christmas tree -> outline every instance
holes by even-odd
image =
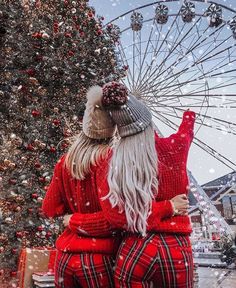
[[[109,81],[118,79],[123,72],[123,68],[118,68],[116,56],[114,49],[119,36],[119,30],[114,27],[103,28],[103,17],[96,17],[94,9],[84,0],[77,1],[61,0],[3,0],[0,4],[0,134],[0,192],[0,253],[1,273],[5,275],[10,269],[11,275],[15,274],[18,255],[21,247],[43,247],[53,245],[60,225],[44,218],[40,207],[52,174],[52,169],[60,155],[66,152],[68,144],[67,138],[79,130],[84,107],[86,89],[93,84],[102,84]]]

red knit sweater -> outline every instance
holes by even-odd
[[[100,166],[92,167],[92,171],[85,180],[81,181],[74,179],[64,165],[65,157],[64,155],[58,162],[55,167],[53,177],[44,199],[42,208],[47,217],[56,217],[68,214],[73,214],[69,226],[59,237],[56,242],[56,246],[59,250],[73,253],[80,252],[107,253],[115,253],[117,250],[119,242],[119,237],[113,233],[116,227],[112,226],[108,220],[106,214],[102,211],[99,201],[98,194],[98,185],[97,180],[107,178]],[[165,200],[157,203],[154,201],[152,214],[156,222],[165,217],[169,217],[173,214],[171,203]],[[107,165],[107,160],[102,163]],[[105,182],[105,188],[108,189]]]
[[[116,253],[119,242],[119,238],[114,236],[111,229],[111,226],[102,213],[99,202],[96,183],[94,182],[95,168],[89,177],[82,181],[74,180],[64,165],[65,155],[58,162],[55,167],[53,177],[44,199],[42,208],[47,217],[56,217],[68,214],[79,213],[82,225],[76,233],[67,227],[65,230],[59,237],[56,242],[57,249],[66,252],[71,252],[75,253],[82,252],[105,253],[109,254]],[[101,230],[100,234],[101,238],[94,238],[89,235],[89,229]],[[99,222],[97,222],[97,217],[99,217]],[[92,222],[93,224],[92,228],[90,228]]]
[[[175,233],[189,234],[192,230],[189,216],[177,216],[171,217],[173,211],[171,206],[169,200],[175,196],[184,193],[188,194],[188,185],[189,185],[186,166],[188,153],[193,137],[193,129],[195,118],[195,113],[190,111],[186,111],[183,116],[182,122],[177,132],[166,138],[160,138],[157,133],[155,137],[159,163],[158,164],[158,177],[159,181],[157,201],[152,203],[152,212],[148,219],[148,231]],[[93,226],[99,227],[99,218],[104,217],[111,224],[113,229],[127,229],[127,223],[125,213],[120,213],[117,207],[112,208],[109,200],[101,200],[100,203],[104,212],[93,216],[98,220],[90,223],[89,232],[90,236],[97,232],[93,230]],[[108,194],[109,189],[107,181],[108,165],[109,159],[105,160],[97,170],[96,177],[100,199]],[[83,219],[81,213],[75,213],[71,218],[69,227],[74,231],[78,231],[83,225]]]

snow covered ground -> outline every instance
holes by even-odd
[[[231,288],[236,287],[236,270],[228,269],[223,269],[204,267],[199,267],[198,270],[199,280],[199,284],[198,288],[204,288],[208,287],[215,288]]]

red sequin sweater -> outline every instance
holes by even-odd
[[[189,216],[176,216],[172,217],[173,212],[171,204],[169,200],[175,196],[184,193],[188,194],[189,188],[189,182],[187,172],[187,159],[189,150],[193,137],[193,131],[195,119],[195,113],[191,111],[185,111],[183,117],[182,122],[177,132],[166,138],[159,137],[157,133],[155,134],[156,148],[158,155],[158,180],[159,178],[158,194],[155,202],[152,203],[152,212],[148,219],[148,231],[174,233],[188,234],[192,232],[192,230]],[[106,180],[107,178],[109,157],[96,169],[95,177],[99,194],[100,202],[103,212],[96,213],[92,214],[91,223],[88,217],[85,218],[90,224],[84,223],[84,216],[79,213],[76,213],[71,217],[69,226],[71,230],[77,232],[81,229],[85,230],[91,235],[99,235],[103,233],[101,229],[100,221],[106,222],[105,219],[110,223],[112,229],[118,229],[127,230],[127,223],[125,213],[120,213],[117,207],[112,208],[109,200],[101,200],[101,198],[107,195],[109,190],[108,184]]]

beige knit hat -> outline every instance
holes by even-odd
[[[116,127],[112,119],[109,115],[104,109],[101,102],[103,95],[103,89],[99,86],[94,86],[88,89],[86,97],[87,99],[86,107],[83,119],[83,131],[86,136],[93,139],[100,139],[111,138],[114,134]]]

